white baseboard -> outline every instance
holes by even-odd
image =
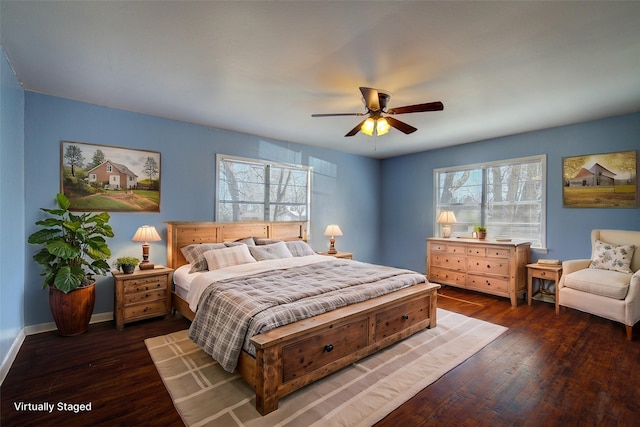
[[[0,365],[0,385],[2,384],[8,373],[10,369],[12,364],[17,356],[25,337],[24,327],[18,334],[10,348],[8,353],[2,362],[2,365]]]
[[[50,322],[41,324],[24,327],[18,334],[13,343],[7,355],[0,366],[0,385],[2,384],[8,373],[27,335],[29,335],[56,330],[55,322]],[[104,322],[113,320],[113,312],[106,312],[92,315],[90,322],[90,324]]]

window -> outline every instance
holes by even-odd
[[[546,156],[534,156],[523,158],[513,159],[478,165],[471,165],[434,170],[434,192],[436,213],[434,217],[436,222],[440,211],[449,210],[454,211],[457,223],[452,225],[452,236],[470,236],[475,226],[486,226],[489,238],[501,238],[522,239],[532,241],[532,247],[544,248],[545,244]],[[439,231],[440,225],[436,223],[434,229]]]
[[[217,221],[223,222],[238,221],[309,221],[311,167],[285,164],[266,161],[219,155],[217,155]]]

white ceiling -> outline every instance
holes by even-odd
[[[293,142],[319,146],[379,158],[432,149],[599,118],[640,111],[640,2],[531,2],[261,1],[197,2],[187,1],[17,2],[1,0],[1,43],[25,90],[110,107]],[[385,89],[393,93],[388,108],[441,100],[445,111],[394,116],[418,128],[417,132],[406,136],[393,128],[389,134],[374,139],[361,134],[346,139],[344,135],[362,119],[355,117],[311,118],[312,113],[365,112],[358,86]]]

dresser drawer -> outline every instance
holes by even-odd
[[[509,259],[486,258],[474,257],[468,257],[468,272],[474,272],[490,274],[503,275],[505,276],[509,274]]]
[[[429,305],[429,299],[425,298],[419,300],[410,302],[393,307],[379,313],[374,317],[376,318],[375,341],[378,341],[401,331],[421,321],[428,319],[429,315],[428,309]]]
[[[436,283],[450,284],[463,287],[466,286],[466,274],[463,272],[448,270],[440,268],[432,267],[429,272],[428,281]]]
[[[497,248],[486,248],[486,255],[487,257],[498,258],[510,258],[511,251],[509,249]]]
[[[145,303],[128,306],[124,306],[124,317],[127,321],[130,320],[134,320],[137,318],[144,318],[165,315],[168,313],[167,306],[167,302],[166,297],[165,299],[146,302]]]
[[[143,278],[124,280],[123,285],[125,294],[143,292],[153,290],[162,289],[166,289],[168,285],[167,275],[161,275],[153,277]]]
[[[464,245],[460,245],[448,244],[446,247],[446,251],[447,253],[465,255],[466,251],[466,247]]]
[[[436,253],[431,255],[431,259],[430,261],[432,266],[455,270],[460,271],[466,271],[466,258],[462,255],[456,255],[445,253]]]
[[[137,303],[144,302],[148,302],[158,300],[163,300],[167,298],[167,294],[166,289],[157,289],[153,290],[144,292],[132,293],[126,293],[124,296],[124,302],[125,306]]]
[[[332,362],[367,346],[369,338],[368,325],[368,316],[342,325],[331,325],[306,339],[303,339],[283,348],[283,382],[287,382],[299,376],[320,368]]]
[[[432,242],[434,243],[430,243],[430,250],[436,252],[446,252],[447,246],[446,244],[442,243]]]
[[[510,283],[508,279],[474,275],[469,274],[467,280],[467,288],[470,289],[503,296],[509,296],[509,285]]]
[[[468,246],[467,249],[466,254],[469,256],[485,257],[486,255],[486,248],[484,247],[472,246]]]

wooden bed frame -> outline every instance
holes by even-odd
[[[437,284],[424,283],[277,328],[253,337],[251,341],[256,349],[256,358],[242,351],[236,370],[256,390],[256,409],[264,415],[277,409],[279,399],[364,357],[386,347],[428,327],[436,327]],[[249,237],[258,237],[285,240],[306,240],[307,222],[267,223],[168,222],[168,266],[175,269],[187,263],[179,248],[190,244],[227,242]],[[195,315],[189,308],[188,303],[174,292],[172,296],[172,307],[192,321]]]

